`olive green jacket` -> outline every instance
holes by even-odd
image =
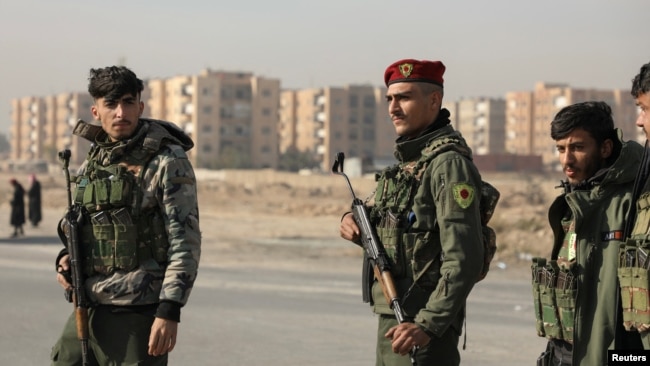
[[[452,326],[459,335],[464,320],[466,300],[476,281],[482,268],[483,256],[482,233],[479,209],[481,177],[471,159],[451,149],[436,156],[420,172],[419,184],[409,211],[414,218],[414,222],[402,235],[403,248],[399,250],[397,261],[403,263],[407,268],[404,278],[397,276],[396,281],[407,317],[411,318],[429,334],[439,338]],[[409,140],[398,139],[395,154],[401,168],[408,166],[419,159],[425,149],[441,139],[452,137],[464,143],[464,139],[449,125],[448,112],[443,108],[438,119],[422,136]],[[376,283],[372,289],[375,313],[392,314],[379,288]]]
[[[616,322],[623,322],[616,317],[618,287],[617,272],[621,239],[613,239],[614,233],[623,233],[629,209],[634,205],[632,194],[634,180],[644,149],[634,141],[621,142],[622,146],[620,154],[613,164],[604,172],[596,173],[600,177],[588,182],[588,189],[578,189],[558,196],[549,208],[549,221],[554,234],[554,246],[551,258],[556,260],[565,236],[561,222],[567,210],[571,210],[575,220],[576,246],[576,261],[578,272],[575,316],[573,340],[573,365],[578,366],[607,365],[607,349],[613,349]]]

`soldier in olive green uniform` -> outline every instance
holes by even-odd
[[[625,328],[630,331],[639,333],[645,349],[650,349],[650,298],[648,294],[650,290],[650,260],[648,256],[650,252],[650,163],[649,143],[646,139],[646,148],[641,167],[636,175],[635,192],[637,199],[636,214],[630,217],[630,221],[635,223],[631,232],[631,237],[621,255],[630,258],[619,271],[623,304],[623,320]],[[631,93],[640,110],[635,124],[644,131],[646,138],[650,137],[650,62],[641,67],[640,71],[633,79]]]
[[[86,293],[92,304],[89,315],[91,365],[166,365],[168,354],[175,346],[181,307],[185,305],[196,279],[200,253],[200,236],[196,181],[193,170],[185,152],[194,146],[192,140],[179,128],[168,122],[141,118],[144,106],[140,99],[144,84],[129,68],[113,66],[90,70],[89,91],[94,100],[92,114],[101,124],[101,128],[81,123],[75,128],[75,134],[92,140],[93,145],[75,180],[74,202],[82,206],[84,211],[80,234]],[[75,317],[71,316],[52,352],[52,365],[81,365],[81,348],[75,332]],[[70,267],[67,249],[63,249],[56,261],[58,282],[67,290],[72,289],[66,274]]]
[[[417,345],[416,359],[420,365],[459,365],[458,343],[465,314],[466,300],[482,270],[484,253],[479,205],[481,190],[481,177],[471,159],[471,153],[463,154],[456,149],[433,153],[442,145],[455,144],[470,152],[464,140],[450,125],[449,112],[442,108],[444,65],[438,61],[423,61],[408,59],[395,62],[385,70],[385,80],[389,113],[398,136],[395,154],[398,164],[383,171],[379,177],[374,203],[370,213],[370,218],[392,263],[392,272],[408,323],[398,324],[382,293],[378,282],[371,283],[371,301],[379,318],[376,365],[411,365],[408,352]],[[359,243],[359,230],[351,214],[344,214],[340,227],[340,233],[343,238]]]
[[[634,178],[644,149],[634,141],[623,141],[614,125],[610,108],[605,102],[585,102],[567,106],[558,112],[551,124],[551,132],[566,179],[562,184],[565,192],[554,200],[549,209],[549,222],[554,234],[554,243],[550,260],[535,258],[533,268],[533,290],[538,335],[549,338],[547,350],[539,361],[546,365],[578,366],[607,365],[607,350],[628,348],[620,341],[616,341],[618,298],[617,272],[619,257],[619,248],[625,237],[624,231],[629,208],[633,205],[632,191]]]

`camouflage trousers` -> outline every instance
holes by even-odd
[[[129,311],[116,312],[114,307],[101,306],[89,309],[89,363],[94,366],[113,365],[129,366],[134,365],[163,366],[167,365],[168,354],[155,357],[147,354],[149,337],[154,318],[152,314]],[[52,349],[51,358],[51,366],[82,366],[82,359],[80,342],[77,337],[75,316],[74,311],[66,323],[59,339]]]
[[[427,346],[419,348],[416,354],[416,360],[418,365],[452,366],[458,366],[460,363],[460,355],[458,349],[458,343],[460,334],[450,326],[447,331],[439,338],[432,339]],[[409,355],[402,356],[392,351],[391,340],[384,337],[390,328],[399,324],[394,316],[386,315],[379,315],[376,355],[376,366],[412,366]]]

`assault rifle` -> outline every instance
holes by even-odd
[[[59,159],[61,160],[66,180],[68,200],[68,209],[65,216],[63,230],[66,240],[66,245],[70,260],[70,274],[69,279],[72,286],[72,290],[66,293],[66,298],[73,303],[75,309],[75,313],[77,336],[81,344],[82,354],[82,365],[85,366],[89,365],[88,352],[89,332],[88,315],[89,302],[86,295],[84,287],[82,256],[80,246],[80,242],[78,237],[79,231],[79,222],[82,218],[80,206],[72,203],[71,183],[69,169],[69,162],[71,155],[71,151],[67,149],[59,152]]]
[[[391,265],[385,249],[378,239],[374,229],[370,222],[367,210],[362,200],[358,198],[355,194],[349,179],[343,171],[344,163],[344,152],[339,152],[336,156],[332,169],[333,173],[344,177],[347,183],[353,199],[351,208],[354,219],[360,231],[361,243],[372,266],[375,277],[380,285],[387,302],[393,311],[399,324],[406,322],[405,316],[401,306],[394,281],[391,272]],[[413,366],[417,365],[415,358],[417,347],[414,347],[410,352],[410,359]]]

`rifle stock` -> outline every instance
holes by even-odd
[[[377,237],[376,233],[370,221],[366,207],[362,201],[355,194],[348,177],[343,171],[344,154],[339,151],[332,168],[333,173],[343,176],[347,181],[353,200],[351,208],[354,219],[360,231],[361,243],[372,266],[376,279],[379,283],[386,300],[393,312],[399,324],[403,323],[406,321],[391,271],[391,265],[387,254],[383,246]],[[413,366],[416,366],[415,354],[417,350],[417,346],[410,351],[410,359]]]
[[[70,150],[65,150],[59,153],[59,157],[63,164],[63,168],[66,179],[68,202],[68,208],[64,222],[64,232],[66,239],[66,244],[70,261],[70,276],[72,288],[72,300],[75,311],[75,315],[77,336],[81,344],[82,356],[82,365],[86,366],[89,365],[88,353],[89,331],[89,318],[88,313],[89,303],[85,291],[84,285],[82,255],[78,236],[79,232],[79,223],[82,217],[81,207],[72,203],[71,184],[69,169]]]

